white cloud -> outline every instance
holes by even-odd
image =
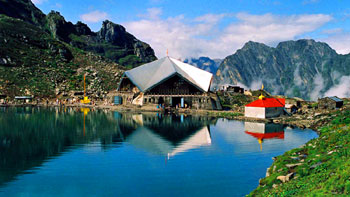
[[[332,20],[332,16],[323,14],[295,15],[283,16],[270,14],[258,15],[254,15],[246,13],[230,14],[208,14],[191,19],[186,18],[182,15],[161,19],[161,8],[153,8],[148,10],[147,14],[141,16],[139,20],[125,23],[126,29],[140,39],[150,44],[155,51],[158,57],[162,57],[166,55],[166,50],[169,49],[169,55],[178,58],[206,56],[213,58],[223,58],[233,53],[244,45],[249,40],[260,42],[270,45],[274,45],[281,41],[290,40],[309,32],[313,32],[328,22]],[[224,18],[233,17],[232,23],[225,26],[220,26]]]
[[[160,8],[149,8],[148,7],[147,12],[146,14],[141,14],[137,16],[142,17],[148,19],[154,20],[159,19],[159,17],[162,13],[162,9]]]
[[[338,32],[334,31],[335,32],[328,32],[329,34],[327,38],[321,39],[321,41],[323,41],[330,45],[331,47],[337,51],[337,53],[343,54],[347,54],[350,53],[350,32],[346,32],[338,30]]]
[[[321,0],[304,0],[303,3],[303,5],[310,4],[314,4],[319,2]]]
[[[343,29],[341,28],[334,28],[332,29],[327,29],[322,31],[322,33],[327,34],[338,34],[343,32]]]
[[[310,99],[315,101],[316,100],[320,97],[322,97],[321,92],[324,88],[324,80],[321,74],[319,73],[318,73],[314,76],[313,81],[313,86],[314,86],[313,90],[310,94]]]
[[[55,6],[57,8],[62,8],[62,4],[58,3],[56,3]]]
[[[108,18],[108,14],[106,12],[102,12],[98,10],[97,10],[81,15],[80,18],[85,22],[92,23],[96,23],[104,20]]]
[[[335,85],[326,92],[325,92],[324,96],[337,96],[341,98],[346,98],[350,97],[350,85],[349,87],[350,81],[350,76],[342,76],[340,80],[339,84]]]
[[[32,4],[33,3],[38,5],[39,4],[41,4],[48,1],[49,0],[32,0]]]
[[[231,16],[227,14],[205,14],[207,15],[203,15],[198,17],[194,19],[194,21],[199,22],[212,23],[216,23],[220,21],[222,19],[227,16]]]

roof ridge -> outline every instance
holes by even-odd
[[[200,89],[201,90],[205,91],[202,87],[198,85],[198,83],[195,79],[191,77],[190,72],[189,74],[186,70],[182,69],[177,63],[172,60],[177,60],[173,58],[170,58],[170,60],[174,66],[176,73],[179,73],[177,74],[181,75],[190,82],[196,87]],[[184,75],[178,72],[178,70],[180,70],[184,73],[187,75]],[[191,66],[193,65],[187,64],[186,63],[186,67],[187,65]],[[178,60],[176,61],[179,61],[180,63],[184,63]],[[192,66],[195,68],[197,67]]]
[[[162,72],[164,71],[162,71],[164,68],[162,66],[166,61],[168,58],[171,63],[173,63],[170,60],[170,59],[168,56],[159,60],[163,60],[156,70],[153,75],[150,79],[151,80],[148,80],[147,86],[148,88],[144,90],[147,90],[154,86],[154,84],[157,84],[162,81],[162,79],[157,81],[156,83],[152,81],[154,80],[153,79],[157,77],[157,73]],[[171,74],[166,77],[166,78],[174,74],[174,73]],[[175,72],[176,72],[176,70],[173,66],[173,64],[172,67],[173,67]],[[153,82],[154,83],[153,85],[149,83]]]

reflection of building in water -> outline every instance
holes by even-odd
[[[280,139],[284,139],[284,126],[279,124],[271,124],[261,123],[249,122],[245,122],[245,133],[246,133],[258,139],[258,141],[260,145],[260,149],[262,149],[262,144],[263,140],[267,139],[271,139],[275,138]]]
[[[86,131],[85,124],[85,119],[87,118],[85,118],[88,113],[89,111],[90,113],[90,109],[88,108],[82,108],[80,109],[82,113],[83,111],[83,135],[85,136]]]
[[[153,154],[167,155],[168,157],[173,156],[179,153],[189,151],[187,150],[198,148],[198,147],[211,145],[211,139],[209,130],[207,126],[204,127],[197,131],[193,134],[185,138],[181,141],[176,143],[158,134],[151,130],[146,127],[140,127],[129,136],[127,137],[126,142],[127,142],[135,146],[135,147],[143,149]]]
[[[166,115],[166,116],[159,114],[155,116],[151,114],[120,114],[117,116],[119,119],[119,124],[124,137],[123,141],[127,142],[138,148],[143,149],[153,154],[157,154],[169,156],[173,156],[180,152],[185,152],[191,149],[194,149],[203,146],[211,145],[211,139],[208,125],[216,121],[217,120],[207,117],[196,117],[190,116],[186,117],[183,115],[178,116],[174,115]]]
[[[127,114],[104,112],[100,110],[72,108],[36,108],[26,107],[24,108],[0,108],[0,187],[6,183],[15,179],[15,177],[33,168],[40,166],[47,161],[47,159],[59,156],[63,152],[79,147],[82,145],[87,146],[91,143],[95,143],[100,144],[102,150],[121,147],[122,142],[130,140],[137,139],[138,129],[148,129],[147,133],[156,137],[145,138],[144,141],[150,146],[160,144],[154,143],[148,139],[157,139],[167,146],[159,148],[174,156],[178,152],[185,151],[205,144],[205,139],[210,145],[210,141],[205,134],[209,134],[209,130],[202,131],[208,124],[215,124],[215,119],[199,117],[169,116],[150,114]]]

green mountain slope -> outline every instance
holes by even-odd
[[[115,89],[124,69],[124,68],[109,60],[100,56],[89,53],[71,46],[68,44],[57,40],[37,26],[23,21],[22,20],[0,15],[0,94],[4,94],[12,97],[16,95],[33,95],[37,97],[53,97],[65,95],[69,95],[73,91],[83,91],[83,74],[87,75],[88,92],[95,97],[102,97],[109,91]]]

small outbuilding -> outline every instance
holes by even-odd
[[[226,85],[222,85],[219,89],[221,91],[232,93],[239,93],[243,94],[244,92],[244,88],[241,87],[237,85],[225,84]]]
[[[244,88],[242,88],[238,86],[228,86],[226,90],[228,92],[239,93],[243,94],[244,92]]]
[[[292,104],[285,104],[285,109],[288,113],[293,114],[297,112],[298,108],[296,105]]]
[[[0,104],[4,104],[5,103],[6,95],[0,93]]]
[[[327,97],[319,99],[318,100],[318,108],[321,109],[331,109],[329,110],[340,108],[343,106],[343,100],[335,96],[331,97]]]
[[[33,97],[31,96],[15,96],[15,100],[19,101],[23,101],[23,105],[25,103],[30,103],[28,102],[32,101]]]
[[[256,100],[250,103],[245,106],[245,115],[246,117],[259,118],[269,118],[276,117],[280,116],[284,114],[285,100],[286,99],[280,98],[266,98],[262,95],[261,95],[258,100]]]

